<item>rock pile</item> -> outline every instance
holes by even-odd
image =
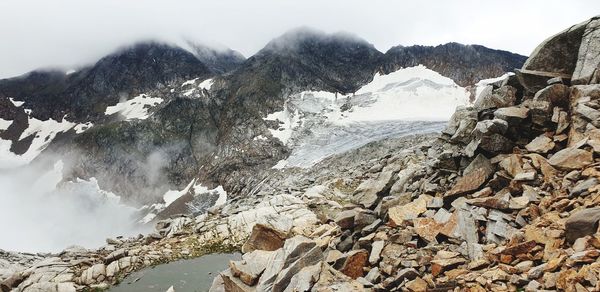
[[[316,226],[310,234],[289,232],[269,227],[255,228],[245,246],[249,246],[241,261],[231,262],[229,269],[217,276],[210,291],[443,291],[459,289],[469,291],[538,291],[543,290],[600,291],[600,83],[600,18],[596,17],[552,37],[540,45],[517,74],[489,86],[480,94],[472,107],[459,108],[440,137],[412,157],[421,161],[394,156],[382,158],[353,182],[325,185],[340,192],[350,191],[349,201],[340,201],[338,206],[317,214],[324,224]]]

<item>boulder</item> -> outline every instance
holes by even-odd
[[[470,171],[470,172],[458,179],[454,186],[443,197],[453,197],[455,196],[473,192],[479,189],[489,178],[493,172],[493,168],[486,166],[482,165],[476,169]]]
[[[593,157],[591,152],[585,150],[574,148],[566,148],[562,150],[555,153],[548,161],[549,164],[555,167],[565,169],[579,169],[593,163]]]
[[[576,64],[571,81],[572,84],[583,84],[598,83],[600,75],[599,76],[598,68],[600,68],[600,18],[596,17],[591,19],[589,23],[586,26],[581,41]]]
[[[543,41],[533,52],[524,64],[521,70],[517,71],[517,75],[521,83],[528,92],[536,92],[544,88],[548,80],[554,77],[571,78],[572,74],[575,70],[583,35],[588,24],[592,20],[588,20],[573,26]]]
[[[392,186],[394,182],[394,172],[390,171],[382,171],[376,179],[369,179],[361,183],[354,192],[353,199],[356,203],[360,204],[366,208],[371,208],[375,207],[379,200],[380,196],[388,192]]]
[[[599,182],[597,178],[592,177],[586,180],[578,182],[571,190],[569,194],[571,196],[578,196],[586,193],[591,188],[599,184],[597,183]]]
[[[417,218],[417,216],[427,211],[427,204],[432,198],[427,195],[422,195],[413,201],[407,204],[392,207],[388,210],[388,214],[389,220],[391,225],[399,226],[406,220],[411,220]]]
[[[270,261],[269,259],[273,257],[276,252],[274,251],[254,250],[253,252],[247,253],[242,256],[242,260],[238,261],[230,261],[229,265],[231,273],[236,277],[240,279],[243,283],[247,285],[252,286],[256,284],[258,279],[263,272],[266,268],[266,266]]]
[[[103,264],[96,264],[90,267],[82,273],[80,280],[81,283],[84,284],[88,285],[101,282],[106,278],[106,266]]]
[[[450,141],[455,143],[457,142],[468,143],[470,139],[470,135],[472,131],[477,123],[477,110],[470,107],[458,107],[452,116],[446,128],[442,132],[450,136]]]
[[[543,153],[547,153],[555,147],[555,144],[552,139],[544,135],[542,135],[537,137],[525,146],[526,149],[530,152]]]
[[[381,253],[384,247],[386,241],[380,240],[373,242],[371,252],[369,256],[369,263],[372,265],[376,265],[379,261],[381,257]]]
[[[569,87],[563,84],[553,84],[548,86],[537,92],[534,96],[534,100],[544,101],[548,101],[553,106],[559,106],[565,108],[569,107],[569,99],[570,91]]]
[[[478,145],[480,149],[484,150],[491,153],[506,153],[511,151],[514,145],[513,141],[499,134],[493,134],[491,135],[486,135],[482,137],[479,141]]]
[[[506,107],[497,109],[494,113],[494,117],[507,121],[510,125],[515,125],[528,117],[529,109],[523,107],[513,106],[510,107]]]
[[[222,278],[223,282],[224,291],[231,292],[252,292],[256,291],[256,289],[245,284],[239,279],[234,276],[231,271],[229,269],[221,273],[220,276]]]
[[[600,218],[600,206],[595,208],[591,208],[578,211],[574,213],[569,217],[565,223],[565,237],[568,242],[573,243],[579,238],[582,237],[595,234],[598,230]]]
[[[481,93],[477,99],[474,104],[474,108],[481,112],[482,111],[487,109],[498,108],[506,107],[514,105],[516,101],[516,95],[517,89],[509,85],[505,85],[498,89],[491,91],[488,90]]]
[[[355,218],[356,217],[358,212],[354,210],[346,210],[337,214],[334,221],[343,229],[349,229],[354,228]]]
[[[242,252],[247,253],[256,250],[260,250],[273,251],[278,249],[282,247],[288,235],[288,232],[281,230],[275,229],[271,227],[261,224],[255,224],[253,228],[250,237],[244,244],[242,247]]]
[[[516,70],[517,76],[520,83],[523,87],[529,94],[533,94],[537,92],[547,86],[549,80],[554,79],[569,80],[572,76],[569,74],[557,72],[552,72],[533,70],[522,69]]]
[[[369,254],[367,250],[354,250],[349,252],[343,265],[340,271],[347,276],[353,279],[364,276],[364,272],[363,268],[367,265],[368,261]]]

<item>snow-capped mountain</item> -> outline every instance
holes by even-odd
[[[256,169],[267,169],[284,159],[291,165],[308,165],[336,151],[356,146],[352,140],[368,141],[391,135],[398,135],[410,127],[414,131],[429,131],[440,127],[434,122],[446,119],[455,107],[469,101],[465,87],[479,80],[500,75],[497,68],[519,67],[520,56],[474,46],[447,45],[433,49],[402,49],[411,59],[390,57],[398,48],[383,54],[366,41],[350,34],[328,34],[308,29],[296,29],[271,41],[255,55],[242,62],[243,57],[232,50],[211,50],[196,45],[186,49],[154,42],[139,44],[125,48],[75,72],[39,71],[15,78],[0,81],[0,155],[5,163],[27,163],[41,156],[64,157],[66,179],[96,179],[102,188],[120,195],[129,202],[148,203],[160,201],[167,190],[183,190],[194,179],[212,189],[221,185],[229,192],[236,195],[259,182],[252,175]],[[303,159],[301,145],[319,145],[331,133],[336,133],[344,146]],[[481,66],[480,62],[467,62],[473,58],[494,59],[496,66]],[[407,126],[410,120],[429,120],[422,130]],[[461,68],[463,75],[453,73],[447,68]]]

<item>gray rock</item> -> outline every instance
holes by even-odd
[[[489,90],[482,92],[477,99],[474,104],[474,108],[478,110],[478,111],[482,111],[487,109],[498,108],[506,107],[514,105],[516,98],[516,88],[507,85],[495,90],[490,92]]]
[[[497,119],[479,121],[474,129],[473,134],[478,137],[495,133],[500,134],[505,134],[508,128],[508,124],[506,120],[495,118]]]
[[[366,208],[374,208],[379,200],[380,196],[388,192],[392,186],[394,182],[394,172],[390,171],[385,171],[380,173],[376,179],[370,179],[362,182],[357,188],[353,196],[353,200]]]
[[[597,110],[587,106],[582,103],[579,103],[576,107],[575,109],[576,113],[580,114],[588,120],[591,121],[598,121],[600,118],[600,111]]]
[[[385,241],[381,240],[379,240],[373,242],[371,252],[369,256],[369,264],[374,265],[378,263],[381,257],[381,253],[385,245]]]
[[[515,125],[522,121],[522,120],[526,119],[529,113],[529,109],[522,107],[514,106],[506,107],[497,109],[494,113],[494,117],[507,121],[510,125]]]
[[[538,46],[526,61],[522,68],[517,74],[522,85],[530,92],[535,92],[545,87],[548,79],[555,77],[562,77],[569,78],[575,69],[583,34],[590,19],[584,22],[573,26],[547,39]],[[536,72],[561,74],[564,76],[553,76],[547,73],[544,78],[534,78],[537,76],[545,76],[539,73],[534,75],[528,72]]]
[[[514,145],[513,141],[499,134],[493,134],[491,135],[487,135],[482,137],[479,142],[479,148],[480,148],[488,152],[495,153],[506,153],[511,151]]]
[[[551,138],[544,136],[546,135],[542,135],[537,137],[530,142],[524,147],[530,152],[543,153],[547,153],[555,147],[555,144]]]
[[[565,224],[565,237],[568,242],[573,243],[577,239],[584,236],[588,235],[592,235],[596,233],[598,229],[600,218],[600,206],[595,208],[591,208],[578,211],[572,214],[567,220]]]
[[[367,280],[372,283],[378,283],[381,276],[381,274],[378,267],[375,267],[371,269],[364,278]]]
[[[484,155],[480,154],[478,154],[465,169],[463,172],[463,175],[467,175],[474,171],[482,171],[482,169],[485,173],[490,174],[494,172],[494,168],[491,162]]]
[[[597,185],[599,181],[595,178],[589,178],[589,179],[577,183],[570,192],[570,196],[578,196],[588,191],[588,189],[592,187]]]
[[[600,68],[600,19],[596,18],[591,20],[587,25],[583,34],[580,47],[579,48],[577,60],[571,81],[572,84],[588,84],[597,82],[599,75],[598,68]]]
[[[372,233],[384,222],[380,219],[376,219],[374,222],[369,225],[364,227],[362,231],[363,236],[364,235]]]
[[[334,221],[343,229],[349,229],[354,228],[355,218],[357,216],[358,212],[354,210],[346,210],[337,214]]]
[[[256,250],[242,255],[242,260],[238,261],[231,261],[229,265],[231,272],[234,276],[238,278],[245,284],[251,286],[255,285],[258,279],[265,269],[267,264],[272,261],[272,258],[277,255],[277,251],[268,251]]]
[[[551,105],[556,106],[560,106],[566,109],[569,105],[570,88],[563,84],[553,84],[548,86],[537,92],[534,96],[534,100],[545,101],[550,102]],[[559,78],[552,78],[555,79],[561,79]]]
[[[299,272],[292,277],[284,292],[291,292],[310,291],[311,288],[317,280],[322,267],[322,263],[317,263],[317,264],[310,266],[302,268]]]
[[[470,135],[473,129],[477,123],[477,110],[469,107],[458,107],[452,116],[447,126],[442,132],[451,136],[450,141],[457,142],[468,143]]]

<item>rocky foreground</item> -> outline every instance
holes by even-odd
[[[131,239],[110,239],[105,247],[93,251],[74,248],[57,255],[33,255],[0,253],[0,276],[2,291],[72,291],[108,287],[133,270],[163,262],[221,250],[243,250],[242,260],[231,262],[228,269],[215,278],[211,291],[446,291],[450,290],[487,291],[545,290],[590,291],[600,290],[600,86],[600,18],[594,18],[552,37],[540,45],[516,74],[489,86],[480,95],[472,107],[458,109],[441,135],[434,139],[424,136],[381,141],[329,159],[308,170],[294,169],[275,171],[250,193],[194,219],[182,216],[158,222],[156,233]]]

